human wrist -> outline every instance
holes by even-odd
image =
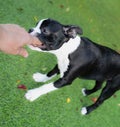
[[[0,26],[0,52],[1,50],[2,41],[3,35],[3,27],[1,23]]]
[[[4,27],[5,24],[0,24],[0,51],[4,51],[4,44],[6,36],[6,33]]]
[[[5,33],[4,24],[0,24],[0,43],[2,39],[3,37],[4,39]]]

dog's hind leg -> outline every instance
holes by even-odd
[[[103,83],[103,81],[96,81],[95,85],[92,89],[88,90],[89,89],[83,88],[82,91],[83,95],[86,96],[91,94],[99,90],[99,88],[100,90]]]
[[[37,82],[45,82],[51,79],[57,75],[55,74],[59,74],[59,72],[58,65],[57,65],[49,72],[47,73],[49,74],[43,74],[38,72],[33,74],[33,79]]]
[[[117,78],[116,76],[113,80],[109,81],[107,81],[107,83],[103,90],[102,91],[100,96],[97,101],[93,104],[87,107],[83,107],[81,111],[81,112],[83,115],[88,114],[92,111],[94,110],[101,105],[104,101],[112,96],[116,91],[120,89],[120,74]]]

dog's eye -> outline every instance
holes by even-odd
[[[45,34],[49,34],[49,31],[48,30],[44,28],[43,30],[42,28],[42,32]]]

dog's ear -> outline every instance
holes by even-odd
[[[67,25],[63,26],[63,29],[64,33],[67,37],[74,38],[78,35],[76,34],[78,34],[82,35],[83,33],[82,29],[80,27],[72,25]]]

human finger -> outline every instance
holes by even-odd
[[[22,48],[19,48],[17,55],[20,55],[26,58],[27,56],[28,58],[28,53],[26,49]]]
[[[29,44],[35,46],[35,47],[43,45],[42,44],[42,42],[36,37],[34,37],[30,35],[31,37],[30,42],[29,40]]]

